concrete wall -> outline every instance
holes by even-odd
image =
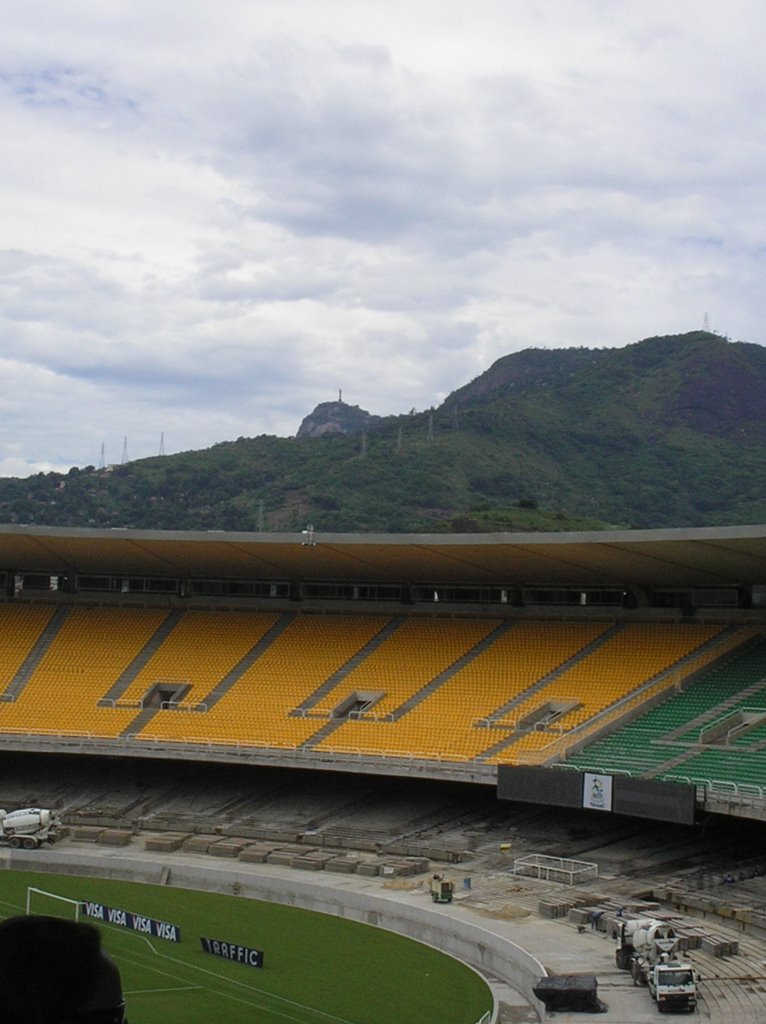
[[[437,948],[487,974],[495,976],[523,994],[541,1018],[544,1007],[532,991],[532,986],[547,973],[542,964],[523,948],[482,927],[460,919],[458,907],[454,904],[447,910],[428,905],[412,906],[393,896],[378,895],[295,878],[272,877],[255,869],[243,871],[232,865],[193,864],[153,860],[143,857],[116,857],[89,851],[80,853],[53,849],[30,852],[5,850],[0,852],[0,867],[16,870],[55,872],[81,876],[154,883],[243,896],[328,914],[387,929]]]

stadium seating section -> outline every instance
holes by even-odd
[[[766,639],[753,629],[701,624],[475,618],[116,608],[59,607],[8,603],[0,606],[0,732],[95,737],[122,741],[303,749],[328,757],[356,755],[517,764],[564,763],[579,768],[683,780],[727,780],[743,786],[766,786]]]
[[[579,768],[618,771],[671,780],[704,782],[723,781],[766,787],[766,639],[755,638],[681,692],[675,693],[667,700],[568,759],[568,763]],[[744,710],[754,719],[752,727],[737,728]],[[729,736],[726,721],[732,722],[736,734]],[[711,727],[723,723],[720,735]],[[713,733],[705,743],[705,732]],[[765,718],[759,722],[760,711]]]

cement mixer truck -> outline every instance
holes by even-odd
[[[52,810],[37,808],[25,808],[10,812],[0,809],[0,842],[14,848],[22,848],[28,850],[37,849],[44,843],[53,843],[58,837],[58,830],[60,826],[60,819]]]
[[[697,980],[692,963],[676,957],[679,939],[670,923],[648,918],[641,918],[620,922],[615,958],[617,967],[624,970],[630,970],[635,985],[643,984],[647,986],[660,1012],[675,1010],[693,1011],[697,1002]]]

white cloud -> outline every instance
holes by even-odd
[[[199,447],[243,435],[294,433],[303,416],[342,387],[345,399],[381,415],[430,406],[507,352],[532,345],[623,345],[647,335],[698,328],[707,311],[714,327],[739,339],[762,342],[766,145],[760,126],[766,78],[754,26],[761,16],[755,0],[735,0],[724,9],[710,0],[580,0],[484,0],[469,7],[454,0],[392,0],[384,5],[298,0],[149,2],[112,0],[103,3],[8,0],[0,48],[0,106],[5,142],[0,160],[0,363],[6,372],[0,445],[0,474],[97,463],[102,443],[117,462],[127,435],[131,457],[156,454],[162,432],[168,452]]]

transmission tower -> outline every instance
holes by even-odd
[[[126,435],[124,438],[123,450],[122,455],[121,464],[124,465],[129,462],[128,453],[127,440],[128,440]]]
[[[164,436],[164,432],[161,433],[159,452],[159,456],[164,456],[165,454]]]
[[[100,456],[98,468],[102,470],[105,469],[106,464],[105,461],[105,445],[103,441],[101,444]]]

